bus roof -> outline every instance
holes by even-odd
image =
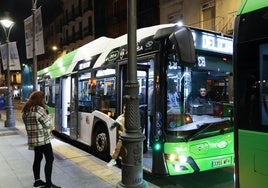
[[[93,56],[101,53],[104,52],[109,45],[113,39],[105,37],[101,37],[91,42],[86,44],[79,48],[74,50],[59,58],[50,66],[46,68],[39,71],[38,72],[38,76],[45,75],[47,75],[51,77],[49,78],[54,78],[69,74],[71,73],[78,62],[84,60],[88,61]]]
[[[43,77],[43,76],[53,78],[55,78],[72,73],[74,70],[76,65],[80,62],[90,62],[90,58],[94,56],[99,55],[94,64],[92,68],[96,68],[102,66],[106,59],[109,53],[114,49],[122,46],[127,45],[128,35],[126,34],[114,39],[105,37],[101,37],[88,43],[73,51],[72,51],[65,55],[59,58],[50,66],[42,70],[38,71],[38,76]],[[138,43],[144,39],[148,37],[153,36],[157,38],[165,37],[169,35],[170,33],[174,31],[176,24],[163,24],[159,25],[143,28],[138,29],[136,33]],[[216,34],[215,32],[209,31],[205,31],[210,33]],[[197,30],[203,31],[202,29],[194,28]],[[221,33],[217,33],[223,37],[224,37]]]
[[[109,45],[109,49],[108,49],[103,53],[101,55],[96,62],[93,68],[99,67],[104,63],[107,56],[113,49],[127,44],[127,39],[128,35],[126,34],[117,38]],[[175,24],[163,24],[159,25],[143,28],[137,30],[136,35],[136,41],[139,42],[143,39],[147,37],[155,35],[155,34],[158,30],[162,28],[166,28],[175,26]]]
[[[113,43],[115,39],[105,37],[101,37],[97,39],[88,43],[85,45],[79,48],[77,53],[73,59],[72,62],[72,66],[69,67],[67,71],[67,73],[71,73],[78,62],[83,60],[88,61],[90,61],[91,57],[102,53],[108,50]]]
[[[49,74],[50,77],[53,77],[60,74],[60,72],[65,72],[67,66],[68,67],[72,61],[73,58],[77,52],[77,49],[76,49],[63,56],[59,58],[50,66],[46,68],[39,71],[38,72],[37,74],[38,76],[45,75]],[[63,64],[62,62],[67,62]]]
[[[84,45],[77,49],[68,53],[65,55],[59,58],[50,66],[37,72],[39,76],[45,75],[51,78],[56,78],[65,75],[70,74],[74,69],[78,62],[85,60],[86,61],[90,60],[91,57],[95,55],[101,54],[95,63],[94,67],[100,67],[104,62],[106,57],[110,52],[113,49],[127,44],[127,33],[115,39],[105,37],[101,37]],[[172,27],[176,24],[164,24],[138,29],[137,32],[137,42],[147,37],[155,34],[157,30],[163,28]]]
[[[243,1],[238,11],[237,15],[241,15],[246,13],[251,12],[255,10],[257,10],[268,6],[268,1],[266,0],[243,0]]]

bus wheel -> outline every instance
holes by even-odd
[[[109,156],[109,141],[108,132],[107,130],[100,127],[99,127],[95,130],[93,138],[93,150],[95,155],[100,158],[106,160]]]

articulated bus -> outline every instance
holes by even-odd
[[[264,188],[268,186],[268,128],[268,0],[244,0],[238,12],[235,23],[234,42],[234,101],[235,101],[234,105],[235,149],[235,175],[236,173],[235,183],[236,187],[249,188],[253,187]]]
[[[177,175],[193,173],[225,167],[232,167],[234,163],[233,116],[232,112],[233,104],[233,68],[232,64],[233,42],[232,37],[218,33],[184,26],[180,27],[174,24],[164,24],[137,30],[137,80],[139,84],[139,97],[141,130],[146,138],[144,142],[143,164],[144,170],[157,175]],[[101,37],[59,58],[50,66],[38,72],[38,81],[40,88],[45,94],[45,100],[50,112],[54,115],[55,133],[64,135],[71,139],[89,146],[97,157],[104,159],[111,156],[116,145],[118,137],[117,131],[109,128],[121,113],[124,103],[123,96],[126,95],[124,87],[127,80],[127,63],[128,59],[127,34],[117,38],[111,38]],[[199,87],[206,87],[209,100],[203,104],[195,103],[195,99],[199,94]],[[190,62],[181,60],[184,55],[192,51],[194,62]]]

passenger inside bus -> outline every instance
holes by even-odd
[[[211,100],[207,93],[207,90],[205,86],[201,86],[199,90],[199,95],[193,100],[192,107],[192,114],[200,115],[205,114],[212,114],[213,112],[213,108]]]
[[[152,80],[149,85],[148,100],[148,111],[150,122],[149,126],[148,127],[148,134],[146,135],[149,140],[149,145],[152,146],[153,141],[153,137],[152,128],[153,122],[154,108],[155,110],[153,101],[154,99],[154,83]]]
[[[199,90],[199,95],[194,99],[193,103],[197,105],[208,105],[209,103],[209,101],[211,101],[208,95],[207,94],[207,89],[203,86],[201,86]]]

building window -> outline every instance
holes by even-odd
[[[73,26],[72,29],[72,42],[76,41],[75,40],[75,26]]]
[[[202,28],[211,30],[215,30],[215,4],[214,0],[207,2],[203,4],[202,5],[202,17],[203,23],[202,21],[203,25]]]
[[[68,39],[69,35],[68,28],[65,32],[66,45],[68,42],[69,44],[69,37]]]
[[[113,5],[113,16],[117,16],[119,12],[119,6],[118,8],[119,2],[119,0],[114,0]]]
[[[75,8],[73,4],[72,7],[72,19],[75,19]]]
[[[68,10],[65,10],[65,19],[67,23],[68,21]]]
[[[93,34],[93,29],[92,22],[92,18],[90,15],[88,18],[88,34],[91,35]]]
[[[16,74],[12,74],[12,82],[17,83],[17,79]]]
[[[79,22],[79,39],[83,39],[83,27],[82,22]]]

